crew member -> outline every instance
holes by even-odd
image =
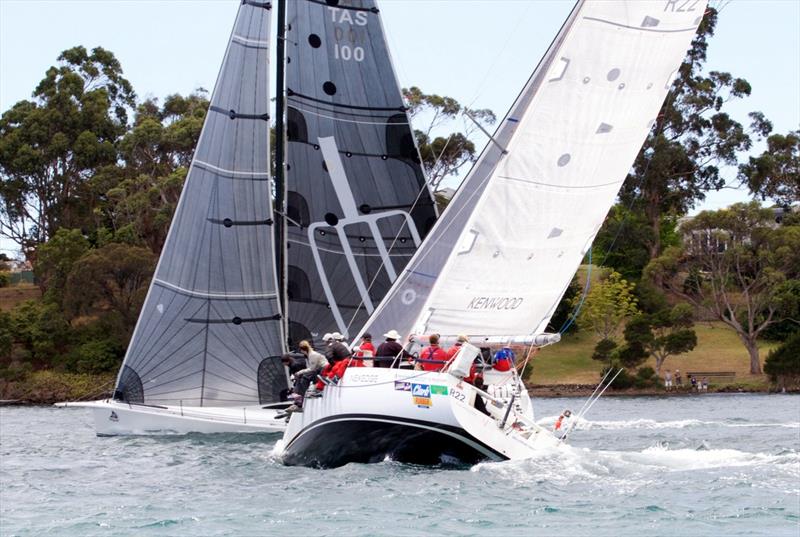
[[[379,345],[375,353],[374,367],[390,367],[392,363],[399,359],[411,359],[412,357],[403,347],[399,342],[401,335],[395,330],[391,330],[384,335],[385,341]]]
[[[557,432],[561,430],[563,423],[565,419],[569,419],[571,416],[571,411],[567,409],[559,416],[554,425],[554,432]]]
[[[447,361],[448,357],[446,351],[439,346],[439,334],[431,334],[429,337],[429,345],[420,351],[418,363],[421,365],[421,369],[427,371],[440,371]]]
[[[447,350],[447,356],[448,360],[454,358],[461,348],[464,343],[468,342],[468,337],[465,335],[459,335],[455,344]]]
[[[328,364],[327,358],[320,353],[312,349],[308,341],[303,340],[299,343],[298,347],[301,353],[305,355],[308,363],[307,367],[299,371],[294,374],[295,380],[294,394],[295,404],[288,408],[286,412],[302,412],[302,408],[305,395],[310,383],[319,375]]]
[[[493,366],[496,371],[509,371],[513,367],[515,359],[515,354],[509,346],[505,346],[494,355]]]
[[[370,333],[365,333],[362,337],[361,344],[356,348],[355,357],[350,364],[359,367],[364,366],[364,359],[371,360],[375,355],[375,348],[372,342],[372,337]]]

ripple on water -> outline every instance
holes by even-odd
[[[437,467],[406,465],[389,460],[374,465],[353,464],[327,471],[281,466],[279,438],[274,436],[240,435],[98,438],[92,435],[89,416],[81,409],[17,408],[0,410],[0,514],[3,534],[27,536],[166,535],[181,537],[282,534],[306,527],[316,535],[394,535],[467,534],[615,536],[674,533],[677,523],[686,535],[796,535],[800,514],[800,455],[797,448],[799,398],[735,396],[726,399],[696,398],[690,404],[678,398],[602,400],[588,421],[578,425],[569,445],[526,461],[478,464],[472,467],[445,465]],[[557,415],[563,408],[579,406],[574,399],[539,401],[541,416]],[[778,422],[764,425],[764,406]]]

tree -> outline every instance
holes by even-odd
[[[612,271],[599,282],[591,287],[587,295],[578,319],[582,326],[590,326],[601,339],[612,339],[626,318],[633,316],[638,312],[636,299],[633,294],[635,286],[624,279],[618,272]]]
[[[62,228],[58,230],[48,242],[39,246],[34,269],[41,289],[47,301],[62,306],[64,294],[67,286],[67,279],[74,265],[90,248],[90,243],[79,230]]]
[[[794,384],[800,384],[800,333],[795,333],[780,346],[769,353],[764,365],[764,372],[768,374],[772,382],[780,387],[785,388]]]
[[[719,211],[704,211],[682,227],[686,244],[681,248],[669,248],[646,268],[645,275],[655,281],[659,281],[665,289],[712,315],[733,329],[747,349],[750,357],[750,370],[753,375],[761,373],[758,345],[758,338],[767,327],[786,318],[797,318],[800,301],[797,282],[800,277],[800,226],[773,226],[773,213],[753,202],[748,204],[740,203]]]
[[[651,229],[646,245],[650,259],[659,256],[663,250],[661,225],[665,216],[677,217],[686,213],[699,200],[704,199],[706,190],[719,190],[726,183],[720,172],[720,166],[737,164],[737,153],[751,148],[751,134],[765,135],[773,128],[760,112],[750,114],[752,121],[749,132],[722,109],[727,102],[750,95],[751,87],[747,81],[724,72],[713,71],[704,73],[709,38],[713,36],[718,17],[717,11],[709,7],[657,119],[622,188],[620,198],[624,204],[641,214]]]
[[[117,159],[116,143],[127,127],[127,109],[134,104],[135,95],[130,84],[122,75],[121,66],[112,53],[99,47],[89,52],[82,46],[63,51],[58,58],[59,66],[50,68],[33,93],[33,100],[18,102],[0,118],[0,235],[16,242],[29,257],[33,255],[35,247],[46,242],[61,227],[82,229],[90,218],[94,202],[86,187],[88,180],[97,168],[115,163]]]
[[[423,93],[420,88],[414,86],[401,90],[408,107],[409,117],[427,123],[427,129],[414,131],[425,171],[432,189],[437,189],[443,179],[449,175],[456,175],[464,165],[475,162],[477,158],[475,144],[469,139],[479,129],[476,122],[486,126],[495,124],[496,118],[493,112],[487,109],[473,110],[463,106],[451,97]],[[468,115],[473,120],[465,119],[463,132],[453,132],[446,136],[434,134],[440,130],[448,128],[460,114]]]
[[[125,330],[129,336],[134,327],[146,293],[155,265],[155,256],[145,248],[116,243],[111,244],[89,251],[75,263],[67,281],[68,293],[66,300],[67,309],[73,313],[92,313],[101,307],[108,307],[119,315]]]
[[[751,192],[763,199],[772,198],[781,205],[788,207],[800,200],[800,130],[791,132],[786,135],[774,134],[767,138],[767,149],[759,156],[749,158],[749,162],[739,166],[739,178],[742,183],[747,185]]]
[[[693,310],[688,304],[679,304],[670,309],[666,308],[652,314],[643,314],[636,317],[627,324],[624,333],[626,344],[631,348],[635,347],[634,351],[628,351],[629,360],[635,355],[646,358],[651,356],[655,358],[656,364],[655,370],[659,374],[666,359],[670,356],[690,352],[697,344],[697,338],[693,328]]]

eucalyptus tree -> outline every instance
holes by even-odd
[[[98,168],[117,162],[116,144],[127,129],[128,112],[135,102],[135,95],[131,85],[123,76],[121,65],[111,52],[99,47],[90,50],[79,46],[63,51],[58,58],[58,65],[50,67],[33,92],[32,99],[18,102],[0,117],[0,234],[18,244],[28,256],[33,255],[36,246],[45,242],[61,227],[84,228],[90,220],[95,201],[87,188],[89,180]]]
[[[732,328],[748,351],[751,374],[761,373],[758,339],[767,327],[786,319],[793,319],[797,322],[800,305],[800,225],[775,225],[773,210],[761,208],[757,202],[735,204],[727,209],[702,212],[681,228],[685,235],[684,246],[669,248],[645,269],[645,276],[662,284],[663,288]]]

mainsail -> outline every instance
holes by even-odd
[[[287,146],[286,177],[289,341],[296,344],[300,339],[318,339],[326,331],[353,335],[358,331],[414,254],[436,220],[436,208],[420,165],[420,159],[386,44],[378,10],[373,0],[297,0],[288,3],[287,16],[286,100]]]
[[[287,384],[278,356],[283,352],[283,337],[276,288],[269,161],[269,49],[270,7],[268,3],[246,0],[240,6],[193,161],[147,297],[117,381],[115,398],[130,402],[198,406],[227,406],[277,401],[279,389]]]
[[[704,13],[706,1],[623,0],[579,1],[503,122],[429,237],[364,328],[376,333],[393,328],[406,333],[435,331],[446,335],[521,336],[542,334],[568,284],[595,237],[629,169],[652,126]]]

